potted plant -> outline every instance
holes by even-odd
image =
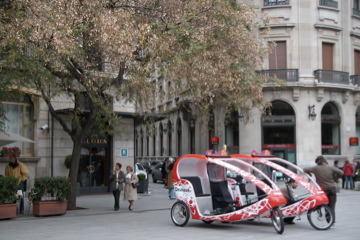
[[[141,173],[137,174],[139,181],[139,186],[137,188],[137,192],[139,193],[143,193],[148,191],[148,182],[145,174]]]
[[[19,157],[20,155],[20,148],[16,146],[14,147],[2,147],[2,149],[0,151],[2,157],[8,157],[11,155],[9,154],[15,153],[16,157]]]
[[[44,216],[61,215],[66,213],[67,205],[67,198],[70,192],[71,187],[69,179],[66,177],[51,177],[48,176],[44,177],[36,178],[34,184],[34,189],[31,195],[32,200],[33,204],[33,216]]]
[[[6,177],[0,176],[0,219],[12,219],[16,217],[16,207],[17,209],[16,200],[16,196],[18,188],[18,180],[14,177]]]

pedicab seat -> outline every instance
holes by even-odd
[[[228,188],[228,182],[226,181],[220,181],[214,182],[216,181],[211,181],[210,184],[211,192],[213,200],[213,208],[216,209],[222,208],[220,209],[226,208],[230,205],[236,204],[240,202],[235,200],[234,200],[231,195]]]
[[[207,194],[203,192],[203,189],[200,178],[196,176],[190,176],[186,177],[182,177],[182,179],[188,180],[192,185],[194,189],[195,195],[197,197],[201,197],[210,196],[210,194]]]

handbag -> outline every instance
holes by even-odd
[[[132,187],[135,188],[137,188],[139,185],[138,181],[137,183],[132,183]]]

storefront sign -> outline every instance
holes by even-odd
[[[219,138],[217,136],[214,136],[210,137],[210,140],[211,144],[218,144],[219,142]]]
[[[128,149],[120,149],[120,156],[123,157],[127,157],[128,155]]]
[[[295,148],[295,145],[293,144],[264,144],[263,147],[263,149],[274,148]]]
[[[349,140],[350,146],[358,146],[358,137],[350,137]]]
[[[322,149],[337,149],[340,147],[337,145],[322,145]]]

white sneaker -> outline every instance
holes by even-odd
[[[330,229],[334,229],[335,228],[335,224],[333,224],[330,228]]]

